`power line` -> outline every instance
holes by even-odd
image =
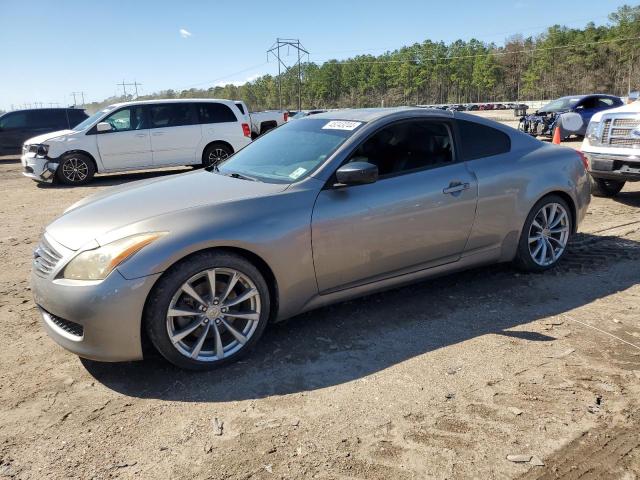
[[[523,32],[531,32],[531,31],[543,29],[543,30],[551,28],[549,24],[529,27],[521,29],[517,32],[510,31],[489,33],[478,36],[473,36],[468,39],[471,40],[480,40],[493,37],[500,35],[504,35],[508,38],[521,34]],[[322,52],[317,52],[316,55],[327,55],[344,53],[363,52],[369,52],[388,51],[393,52],[406,48],[406,44],[399,46],[393,46],[362,49],[356,49]],[[593,17],[584,17],[580,19],[575,19],[570,22],[572,23],[576,23],[580,21],[592,21],[597,19],[608,18],[608,14],[603,16]],[[418,41],[414,41],[413,44],[420,44],[423,42]],[[433,41],[434,45],[440,42],[438,41]]]
[[[237,71],[215,79],[201,82],[180,87],[177,87],[176,90],[182,90],[195,87],[197,86],[211,84],[227,78],[259,68],[264,66],[268,64],[268,62],[263,62],[263,63],[246,68],[242,70]]]
[[[498,56],[511,55],[521,53],[533,53],[539,51],[559,50],[584,46],[605,44],[629,41],[640,40],[640,36],[619,39],[615,39],[555,46],[549,47],[539,47],[527,49],[510,51],[492,51],[479,54],[435,57],[424,59],[420,59],[420,61],[432,61],[458,59],[482,57],[494,55]],[[408,59],[396,60],[385,60],[363,61],[358,59],[336,60],[327,59],[321,63],[331,62],[333,64],[344,64],[352,62],[356,62],[362,64],[378,64],[407,63]]]

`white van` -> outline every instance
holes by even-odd
[[[112,105],[96,113],[71,129],[49,133],[29,139],[23,144],[22,157],[24,175],[37,181],[50,182],[55,180],[68,185],[79,185],[87,183],[97,173],[146,169],[185,165],[213,166],[251,142],[251,130],[245,118],[233,101],[213,99],[167,99],[120,103]]]

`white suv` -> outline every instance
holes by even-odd
[[[97,173],[156,168],[185,165],[197,165],[210,166],[218,163],[251,142],[251,130],[244,117],[233,101],[205,99],[166,99],[114,104],[96,113],[72,129],[50,133],[32,138],[26,141],[23,147],[22,160],[24,175],[37,181],[50,182],[54,180],[70,185],[86,184]]]

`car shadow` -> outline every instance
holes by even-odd
[[[621,203],[628,206],[640,208],[640,191],[623,191],[618,194],[611,199],[616,202]]]
[[[60,189],[96,187],[113,186],[160,177],[179,174],[193,171],[193,167],[178,167],[169,169],[131,172],[114,174],[98,174],[88,183],[84,185],[72,186],[56,183],[37,183],[37,188],[50,189]]]
[[[87,371],[98,381],[109,388],[129,396],[191,402],[219,402],[261,398],[329,387],[359,379],[415,357],[484,335],[499,335],[528,342],[549,342],[555,340],[552,330],[548,334],[527,330],[524,326],[536,320],[558,315],[630,287],[640,281],[640,273],[625,280],[620,276],[603,278],[601,271],[610,265],[592,261],[583,249],[577,248],[575,255],[570,248],[559,268],[540,274],[520,274],[509,264],[494,265],[434,279],[308,312],[288,321],[270,326],[252,353],[241,361],[212,371],[195,373],[176,369],[154,352],[143,361],[112,364],[81,360]],[[615,237],[600,237],[578,234],[580,245],[602,244],[597,253],[600,259],[603,249],[611,252],[611,262],[640,257],[640,243]],[[585,279],[585,270],[595,274]]]

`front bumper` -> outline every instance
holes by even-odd
[[[41,313],[43,326],[48,335],[59,345],[81,357],[99,361],[126,361],[142,359],[141,330],[141,320],[146,299],[160,273],[132,280],[125,279],[116,268],[105,280],[98,282],[84,282],[53,278],[42,274],[34,270],[31,275],[31,285],[35,301]]]
[[[627,181],[640,181],[640,151],[638,155],[619,155],[600,153],[591,153],[583,151],[589,162],[589,172],[592,177],[610,180]]]
[[[36,181],[41,182],[52,182],[56,170],[57,170],[59,163],[56,161],[47,157],[37,157],[32,151],[27,153],[23,153],[21,160],[23,167],[23,175]]]

